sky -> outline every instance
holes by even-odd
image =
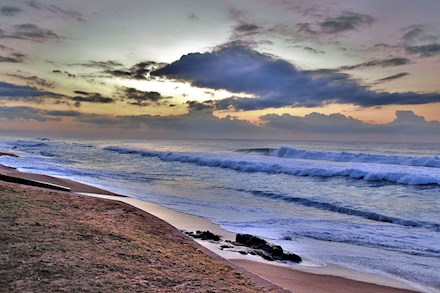
[[[112,138],[216,138],[350,140],[440,142],[440,2],[436,0],[345,1],[341,0],[160,0],[75,0],[0,0],[0,134],[17,134],[72,137]]]

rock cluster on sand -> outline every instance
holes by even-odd
[[[201,231],[197,230],[196,232],[184,232],[189,236],[197,239],[206,240],[219,241],[221,237],[209,231]]]
[[[199,230],[195,232],[183,231],[186,235],[196,239],[212,241],[217,242],[222,242],[220,246],[220,250],[228,249],[228,250],[237,252],[244,255],[248,254],[261,256],[263,258],[270,261],[288,261],[298,263],[302,261],[301,257],[295,254],[286,253],[281,246],[277,245],[270,244],[265,240],[255,236],[248,234],[237,234],[236,237],[235,242],[227,240],[225,241],[221,241],[221,237],[209,231],[199,231]],[[236,246],[244,246],[250,249],[245,250],[237,250]],[[223,243],[227,241],[227,244]]]
[[[298,263],[302,261],[301,257],[295,254],[287,253],[284,252],[281,246],[269,244],[268,242],[263,239],[257,237],[249,234],[236,234],[236,244],[241,244],[246,246],[252,248],[254,253],[262,257],[267,260],[272,261],[276,260],[281,261],[289,261],[293,262]]]

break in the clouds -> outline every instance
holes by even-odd
[[[52,40],[59,40],[63,38],[51,30],[42,28],[35,24],[27,23],[25,24],[14,25],[11,31],[7,31],[0,29],[0,39],[14,39],[27,40],[37,42],[42,42]]]
[[[183,56],[179,60],[151,73],[154,76],[190,82],[193,86],[214,89],[224,89],[234,93],[245,93],[250,97],[233,97],[216,102],[216,109],[223,109],[250,110],[296,106],[314,107],[332,103],[354,104],[368,107],[372,106],[422,104],[440,102],[440,93],[423,94],[412,92],[398,93],[376,92],[349,79],[347,75],[340,75],[325,77],[316,77],[308,72],[299,70],[295,66],[284,60],[258,52],[248,47],[235,43],[212,52],[202,53],[194,53]]]

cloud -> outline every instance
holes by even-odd
[[[419,41],[428,41],[433,42],[439,39],[439,36],[434,33],[430,32],[430,28],[424,25],[412,25],[407,27],[403,28],[404,33],[401,38],[403,40],[407,43],[413,43]]]
[[[10,107],[0,106],[0,120],[31,120],[43,122],[49,120],[53,121],[60,120],[57,118],[45,117],[41,110],[35,108],[23,106]]]
[[[315,133],[345,133],[367,129],[368,125],[359,120],[339,114],[333,114],[327,115],[314,112],[303,117],[286,114],[281,115],[271,114],[260,116],[260,119],[265,122],[266,127],[285,130],[306,132]]]
[[[347,31],[354,30],[364,25],[370,25],[375,21],[374,17],[369,15],[346,11],[339,16],[325,19],[323,22],[319,23],[320,29],[321,27],[321,32],[329,34],[336,34]]]
[[[261,28],[259,25],[250,23],[246,23],[242,22],[241,24],[236,25],[233,29],[234,38],[240,38],[240,37],[256,35],[256,34],[260,33]]]
[[[402,37],[402,39],[406,41],[411,41],[409,42],[416,40],[425,33],[422,27],[420,26],[411,26],[406,29],[406,31]]]
[[[52,40],[59,40],[63,38],[50,30],[41,28],[35,24],[28,23],[26,24],[13,25],[14,31],[12,32],[6,32],[0,28],[0,39],[16,39],[27,40],[36,42],[40,42]]]
[[[92,60],[85,63],[77,63],[67,64],[70,66],[80,66],[88,68],[94,68],[106,70],[110,70],[115,68],[116,67],[120,67],[124,65],[114,60],[102,61],[92,61]]]
[[[222,118],[214,116],[211,111],[192,111],[185,114],[174,116],[141,115],[137,116],[117,116],[89,113],[84,113],[77,111],[47,110],[28,107],[6,107],[0,106],[0,120],[15,120],[60,121],[67,117],[81,123],[86,123],[100,127],[109,127],[123,129],[138,129],[137,135],[145,131],[159,131],[163,137],[171,137],[230,138],[259,138],[282,139],[308,138],[317,139],[346,140],[350,139],[388,141],[434,141],[439,141],[440,121],[426,121],[424,117],[417,115],[411,111],[397,111],[395,120],[387,124],[372,124],[339,114],[332,114],[328,115],[317,113],[312,113],[303,117],[286,114],[280,115],[270,114],[259,117],[263,124],[257,125],[229,116]]]
[[[78,21],[84,21],[82,13],[79,12],[74,10],[66,10],[59,7],[55,5],[49,4],[45,4],[37,1],[31,0],[27,2],[27,6],[34,9],[39,10],[43,10],[49,12],[58,16],[62,18],[69,18],[74,19]]]
[[[187,101],[186,103],[189,112],[200,111],[208,111],[212,112],[214,108],[214,102],[212,101],[206,101],[202,102],[194,101]]]
[[[293,45],[295,46],[289,46],[293,48],[298,48],[303,49],[303,50],[313,54],[326,54],[325,51],[315,49],[311,47],[307,46]]]
[[[100,93],[92,93],[81,91],[75,91],[74,93],[78,95],[78,96],[71,97],[71,100],[77,102],[76,106],[80,106],[79,102],[80,103],[82,102],[93,103],[99,103],[103,104],[114,103],[114,99],[102,96]]]
[[[150,72],[158,69],[168,64],[164,63],[160,63],[152,61],[145,61],[136,64],[131,67],[130,69],[126,70],[119,70],[121,69],[113,70],[107,70],[106,73],[108,73],[112,75],[113,76],[122,78],[142,80],[148,79],[149,77]]]
[[[78,117],[84,114],[78,111],[69,110],[65,111],[61,110],[47,110],[43,112],[41,112],[48,116],[65,117]]]
[[[20,74],[5,74],[8,76],[13,77],[18,79],[23,80],[27,82],[27,86],[34,86],[32,87],[39,86],[49,88],[54,88],[55,86],[56,85],[52,82],[42,78],[40,78],[36,76],[32,76]]]
[[[0,15],[7,16],[9,17],[14,16],[20,13],[22,10],[21,8],[13,6],[1,6],[0,9]]]
[[[424,136],[428,137],[438,134],[440,130],[440,122],[436,121],[427,121],[421,116],[416,115],[413,111],[396,111],[396,119],[390,123],[386,124],[371,124],[363,122],[357,119],[339,114],[332,114],[328,115],[317,113],[312,113],[303,117],[286,114],[280,115],[272,114],[261,116],[260,119],[265,122],[266,131],[272,129],[272,131],[281,131],[287,137],[291,137],[291,135],[321,135],[327,135],[332,138],[347,139],[348,137],[360,139],[364,139],[368,136],[379,138],[383,138],[394,139],[389,135],[404,137],[407,139],[417,139],[418,136]],[[439,139],[434,136],[434,140]]]
[[[421,57],[431,57],[440,54],[440,45],[437,41],[440,39],[439,35],[431,32],[427,26],[423,25],[413,25],[407,27],[403,29],[404,33],[401,38],[404,42],[404,50],[409,54],[417,55]]]
[[[405,49],[407,53],[418,55],[421,57],[429,57],[440,54],[440,44],[438,43],[431,43],[431,44],[416,46],[406,46]]]
[[[394,74],[396,75],[387,76],[387,77],[376,80],[376,82],[385,82],[401,78],[406,76],[410,74],[406,72],[401,72],[403,73]]]
[[[0,100],[19,100],[34,101],[38,101],[42,97],[46,96],[55,97],[59,97],[60,95],[53,93],[45,91],[40,91],[34,87],[26,86],[21,86],[9,83],[4,82],[0,82]]]
[[[423,104],[440,102],[440,93],[423,94],[412,92],[399,93],[375,92],[351,80],[348,75],[337,74],[333,71],[315,73],[300,70],[286,61],[266,54],[260,53],[245,46],[234,43],[212,52],[202,53],[193,53],[182,56],[179,60],[151,73],[153,76],[189,82],[196,87],[227,90],[233,93],[244,93],[250,97],[232,97],[216,102],[216,109],[256,110],[260,109],[297,106],[315,107],[330,103],[347,103],[362,106],[377,106],[394,104],[398,105],[413,104]]]
[[[0,63],[23,63],[26,58],[26,55],[22,54],[14,53],[15,54],[11,54],[11,56],[1,56],[0,54]]]
[[[58,74],[64,74],[68,76],[66,77],[70,77],[75,78],[76,76],[76,75],[71,73],[67,71],[63,71],[56,69],[51,71],[53,72],[51,73]]]
[[[169,98],[170,97],[165,97],[160,94],[159,92],[153,91],[141,91],[134,88],[130,88],[126,87],[123,90],[123,98],[127,100],[130,104],[138,106],[147,106],[155,104],[159,104],[164,100]]]
[[[343,70],[351,70],[360,68],[379,67],[389,67],[400,66],[408,64],[412,61],[411,60],[407,58],[400,57],[396,57],[394,58],[385,59],[379,60],[373,60],[366,62],[350,66],[343,66],[338,69]]]

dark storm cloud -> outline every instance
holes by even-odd
[[[13,32],[7,32],[1,29],[0,30],[0,39],[15,39],[28,40],[36,42],[40,42],[52,40],[59,40],[63,38],[50,30],[41,28],[35,24],[28,23],[26,24],[21,24],[13,26]]]
[[[148,79],[150,72],[167,65],[166,63],[160,63],[152,61],[146,61],[135,64],[130,69],[126,70],[116,69],[118,70],[107,70],[106,72],[116,77],[141,80]]]
[[[114,103],[114,99],[102,96],[100,93],[92,93],[81,91],[75,91],[74,93],[78,95],[78,96],[71,97],[71,101],[72,100],[78,103],[84,102],[91,103],[99,103],[103,104]],[[76,104],[77,107],[81,104]]]
[[[403,105],[408,104],[424,104],[436,102],[440,102],[440,93],[422,94],[412,92],[400,93],[375,92],[349,79],[348,75],[338,74],[332,71],[313,73],[309,71],[301,71],[291,64],[284,60],[260,53],[248,47],[236,44],[232,44],[212,52],[204,53],[194,53],[182,56],[179,60],[151,73],[153,76],[189,82],[196,87],[227,90],[233,93],[246,93],[253,96],[248,98],[234,97],[216,102],[216,109],[222,109],[253,110],[274,107],[299,106],[313,107],[320,106],[330,103],[348,103],[363,106],[377,106],[395,104]]]
[[[123,98],[129,102],[130,104],[140,106],[146,106],[154,104],[159,104],[164,100],[169,98],[170,97],[165,97],[160,94],[159,92],[153,91],[141,91],[134,88],[129,88],[127,87],[123,89]]]
[[[375,20],[371,15],[362,14],[346,11],[339,16],[325,19],[323,22],[319,23],[322,32],[330,34],[336,34],[342,32],[353,30],[363,25],[368,25],[372,24]]]
[[[383,78],[377,80],[377,82],[386,82],[392,80],[398,79],[406,76],[410,74],[406,72],[401,72],[403,73],[400,73]]]
[[[338,69],[342,70],[351,70],[360,68],[379,67],[391,67],[404,65],[408,64],[412,61],[411,60],[407,58],[397,57],[396,58],[392,58],[380,60],[373,60],[366,62],[350,66],[343,66]]]
[[[30,0],[32,1],[27,1],[27,6],[33,9],[46,11],[56,15],[62,18],[69,18],[74,19],[80,21],[84,21],[83,16],[80,12],[73,10],[66,10],[59,7],[55,5],[41,3],[41,2]]]
[[[27,86],[21,86],[9,83],[4,82],[0,82],[0,100],[17,100],[36,101],[45,96],[52,97],[57,97],[61,95],[53,93],[39,90],[33,87]]]
[[[21,8],[13,6],[1,6],[0,9],[0,15],[6,16],[11,17],[9,16],[14,16],[21,12],[22,10]]]
[[[416,46],[406,46],[405,49],[407,53],[418,55],[421,57],[429,57],[440,54],[440,44],[438,43],[431,43],[431,44]]]

